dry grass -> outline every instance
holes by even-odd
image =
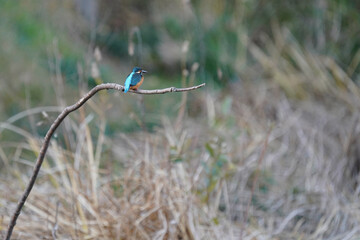
[[[122,147],[111,146],[111,152],[101,156],[98,151],[103,152],[104,144],[114,145],[104,139],[104,128],[100,128],[100,132],[96,143],[93,142],[89,132],[88,123],[84,122],[78,129],[76,152],[72,153],[61,148],[54,140],[49,150],[47,162],[42,169],[42,174],[18,222],[14,235],[15,239],[38,239],[40,236],[45,239],[51,239],[56,236],[60,239],[176,239],[180,237],[184,239],[214,238],[227,230],[215,225],[209,216],[211,212],[203,211],[200,202],[194,194],[194,188],[199,178],[200,169],[188,173],[188,167],[181,163],[171,163],[166,153],[169,148],[169,143],[178,142],[177,135],[172,135],[173,129],[166,129],[166,133],[160,133],[154,136],[142,132],[140,138],[123,136],[124,142],[120,141]],[[2,229],[9,222],[9,212],[15,205],[16,197],[20,192],[19,186],[15,184],[1,184],[2,191],[9,193],[1,199],[1,205],[6,207],[2,213]],[[39,147],[35,139],[29,138],[27,143],[23,144],[22,148],[38,151]],[[111,159],[101,159],[105,167],[99,169],[100,159],[110,155]],[[30,161],[18,160],[31,165]],[[4,181],[11,178],[10,174]],[[121,156],[124,152],[127,156]]]
[[[279,33],[274,42],[268,41],[265,50],[250,44],[250,51],[257,64],[248,73],[267,79],[262,83],[252,83],[248,81],[234,84],[229,92],[203,92],[190,96],[192,103],[187,112],[198,112],[197,118],[184,118],[182,124],[174,124],[164,117],[162,126],[153,133],[118,134],[110,140],[104,133],[106,122],[100,110],[102,105],[90,104],[90,109],[71,116],[65,134],[75,137],[70,148],[63,147],[60,140],[53,140],[39,179],[18,221],[14,234],[15,239],[235,239],[255,239],[356,239],[360,237],[359,174],[359,118],[360,100],[359,89],[347,76],[346,72],[328,57],[316,56],[302,49],[285,33]],[[1,125],[8,131],[23,135],[26,142],[0,142],[0,158],[6,170],[2,171],[0,187],[2,193],[0,197],[0,229],[2,235],[9,220],[9,216],[28,178],[32,163],[26,156],[37,153],[41,139],[13,125]],[[266,140],[268,143],[262,158]]]

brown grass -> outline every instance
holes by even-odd
[[[249,44],[250,51],[257,64],[245,74],[266,79],[261,83],[246,81],[232,85],[231,90],[220,92],[204,91],[195,95],[188,96],[192,103],[187,111],[195,118],[184,117],[182,124],[174,124],[171,119],[163,118],[162,127],[151,133],[116,134],[112,139],[105,136],[106,121],[99,103],[92,103],[80,114],[72,115],[65,133],[73,134],[75,140],[70,149],[63,146],[58,138],[52,141],[46,163],[14,231],[14,239],[232,239],[240,239],[240,227],[244,226],[242,239],[355,239],[360,236],[359,185],[359,118],[360,100],[359,89],[343,70],[331,58],[315,55],[299,47],[286,33],[280,32],[274,42],[268,41],[264,49]],[[41,139],[21,129],[16,128],[12,125],[0,125],[14,134],[22,134],[25,141],[14,142],[4,141],[0,143],[0,158],[6,170],[1,170],[0,194],[0,235],[4,233],[10,214],[26,182],[33,163],[29,153],[37,154]],[[269,129],[268,145],[263,160],[259,161]],[[252,193],[253,179],[257,179]]]

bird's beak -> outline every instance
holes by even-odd
[[[142,73],[147,73],[147,71],[146,70],[142,70]]]

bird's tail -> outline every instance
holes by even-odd
[[[129,88],[130,88],[130,84],[125,83],[124,92],[124,93],[128,92]]]

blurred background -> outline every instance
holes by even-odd
[[[169,87],[186,87],[206,82],[206,87],[187,93],[171,93],[163,95],[139,95],[108,91],[100,92],[80,109],[69,115],[56,132],[34,188],[18,220],[13,235],[14,239],[330,239],[360,239],[360,88],[360,2],[347,0],[278,1],[274,0],[157,0],[151,1],[131,0],[62,0],[41,0],[36,3],[27,1],[0,1],[0,236],[4,235],[15,206],[28,181],[45,135],[51,124],[65,107],[74,103],[95,85],[107,82],[123,83],[135,65],[148,71],[141,89],[153,89]]]

